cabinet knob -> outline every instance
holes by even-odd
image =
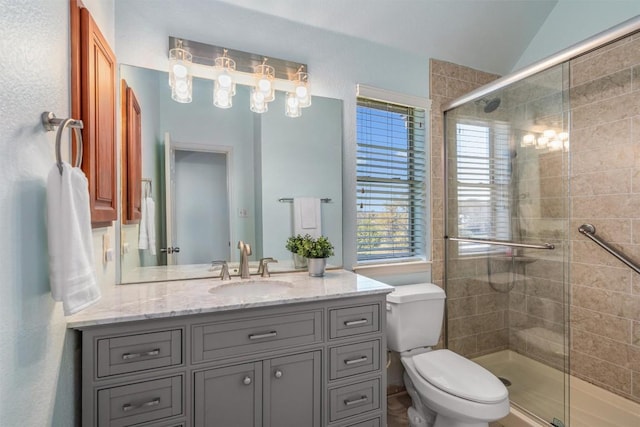
[[[282,377],[283,376],[283,372],[281,370],[277,369],[274,373],[275,378],[279,378],[278,379]]]
[[[252,381],[251,377],[247,376],[246,375],[243,379],[243,384],[245,385],[249,385],[253,382]]]

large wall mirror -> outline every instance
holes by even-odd
[[[129,283],[217,276],[220,270],[211,267],[211,260],[229,261],[232,275],[239,259],[238,240],[252,245],[251,266],[254,272],[261,257],[273,257],[279,262],[271,265],[271,271],[292,271],[293,265],[291,255],[285,248],[286,239],[293,234],[293,197],[311,197],[331,200],[320,204],[322,234],[328,236],[335,247],[335,256],[327,261],[334,266],[342,266],[342,100],[314,96],[312,103],[298,119],[284,116],[284,94],[279,92],[266,113],[259,115],[249,111],[249,88],[238,85],[232,108],[220,110],[212,104],[213,82],[193,78],[193,101],[186,105],[171,100],[167,72],[125,65],[120,65],[120,77],[135,94],[140,109],[141,145],[141,190],[143,218],[137,223],[121,223],[121,283]]]

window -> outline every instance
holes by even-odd
[[[462,237],[507,240],[511,238],[509,204],[511,167],[509,145],[509,129],[507,124],[495,123],[490,126],[485,123],[458,123],[456,127],[457,151],[457,189],[458,235]],[[460,242],[459,255],[472,255],[489,251],[502,250],[500,246]]]
[[[357,261],[396,259],[424,255],[425,167],[425,110],[358,97],[357,118]]]

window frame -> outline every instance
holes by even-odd
[[[430,234],[428,217],[429,213],[428,195],[429,173],[427,113],[430,109],[422,107],[397,102],[398,97],[393,98],[395,102],[369,97],[360,94],[357,98],[356,121],[356,204],[361,201],[359,190],[362,185],[374,185],[379,182],[383,188],[386,184],[389,188],[389,195],[393,195],[396,179],[366,176],[359,173],[359,168],[363,146],[368,145],[361,142],[360,129],[361,125],[360,114],[360,108],[368,108],[377,109],[384,112],[395,112],[400,114],[410,111],[406,116],[420,124],[418,128],[422,130],[422,139],[416,148],[416,130],[413,125],[407,126],[407,153],[406,186],[408,195],[406,204],[407,214],[406,252],[398,254],[367,253],[360,249],[361,241],[359,230],[361,222],[359,205],[356,216],[356,257],[357,265],[387,264],[411,261],[425,261],[430,247],[426,238]],[[392,253],[395,247],[402,249],[402,245],[391,247]],[[416,173],[419,167],[423,167],[421,173]]]

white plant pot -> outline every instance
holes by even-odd
[[[320,277],[324,276],[326,265],[326,258],[308,258],[307,260],[309,276],[316,277]]]

